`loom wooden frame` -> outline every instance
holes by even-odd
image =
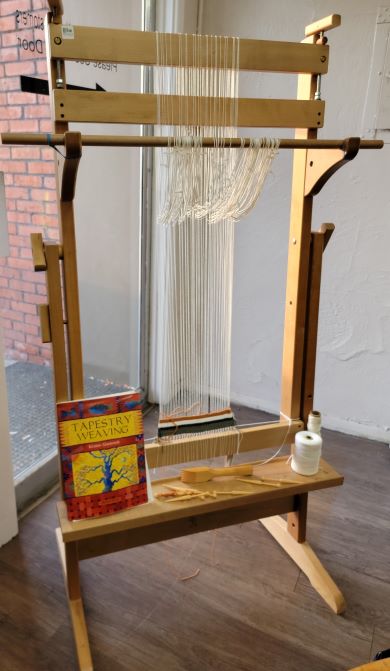
[[[130,31],[75,27],[75,39],[62,39],[62,0],[49,0],[50,12],[45,26],[54,131],[65,147],[65,160],[58,158],[58,187],[61,236],[60,244],[43,242],[41,234],[31,236],[35,270],[47,272],[48,304],[40,307],[43,342],[52,342],[56,402],[84,396],[73,199],[82,146],[80,133],[67,132],[70,120],[117,122],[152,123],[155,119],[155,97],[145,95],[78,92],[55,88],[58,74],[65,80],[64,60],[78,59],[150,64],[156,61],[154,34]],[[109,517],[72,524],[67,519],[63,502],[59,504],[60,527],[57,533],[80,671],[89,671],[93,669],[80,587],[79,561],[94,556],[203,530],[260,518],[267,529],[306,574],[314,587],[337,614],[345,608],[343,596],[305,540],[308,491],[339,485],[344,479],[323,462],[318,476],[313,476],[277,491],[264,491],[237,499],[226,498],[216,502],[197,502],[168,512],[155,503],[152,514],[130,511]],[[354,138],[339,148],[300,148],[294,150],[294,158],[287,280],[282,382],[281,422],[242,429],[241,452],[278,446],[283,440],[292,441],[295,433],[303,427],[313,403],[315,364],[322,256],[334,228],[333,224],[325,224],[316,232],[311,231],[313,197],[336,170],[356,155],[361,143]],[[254,70],[299,73],[297,101],[245,101],[248,125],[287,126],[296,128],[296,138],[304,145],[316,140],[317,130],[323,123],[324,102],[314,100],[318,76],[327,72],[329,50],[322,33],[340,25],[340,16],[332,15],[307,27],[304,43],[268,42],[245,40],[241,43],[240,68]],[[170,462],[159,443],[146,447],[149,466]],[[277,516],[287,512],[287,524]],[[130,111],[125,107],[130,100],[132,107]]]

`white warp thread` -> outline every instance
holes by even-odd
[[[259,195],[278,145],[276,140],[253,139],[249,148],[222,148],[220,139],[237,136],[238,103],[239,39],[223,37],[178,36],[179,67],[169,67],[177,52],[170,35],[157,34],[157,65],[155,76],[160,133],[174,138],[172,146],[159,150],[159,258],[160,262],[159,303],[163,316],[162,350],[160,378],[160,418],[167,418],[199,416],[222,411],[230,406],[231,330],[234,224],[253,207]],[[231,428],[225,430],[232,437],[231,453],[236,453],[239,438]],[[200,147],[202,137],[213,137],[214,146],[209,148]],[[200,99],[207,97],[207,110]],[[177,96],[175,110],[173,96]]]

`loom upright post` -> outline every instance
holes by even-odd
[[[68,123],[54,121],[54,132],[65,133],[65,156],[56,155],[56,171],[60,233],[60,244],[45,243],[40,234],[32,234],[32,244],[34,267],[37,272],[45,269],[48,298],[48,304],[40,307],[41,327],[44,342],[52,342],[55,395],[56,402],[84,397],[81,334],[76,247],[73,203],[78,166],[81,156],[81,134],[68,132]],[[77,543],[64,543],[60,531],[57,529],[57,538],[62,565],[76,649],[80,671],[93,671],[88,635],[80,588],[79,563]],[[51,60],[48,46],[48,76],[50,93],[58,84],[60,78],[65,85],[65,68],[63,62]],[[45,25],[46,45],[50,44],[48,25],[50,21],[61,24],[63,11],[61,0],[50,0],[51,13],[47,16]],[[63,479],[60,471],[60,482],[63,495]],[[56,115],[52,114],[53,121]]]
[[[56,170],[60,232],[60,237],[62,248],[62,276],[64,296],[65,327],[67,339],[67,367],[69,388],[68,393],[68,399],[83,398],[84,394],[80,315],[74,216],[74,210],[73,203],[78,166],[81,155],[81,138],[79,133],[67,133],[69,124],[57,120],[52,106],[53,132],[66,133],[65,139],[65,159],[56,153]],[[50,22],[61,24],[63,11],[61,0],[49,1],[51,11],[45,19],[45,38],[47,46],[47,59],[49,90],[51,97],[51,105],[53,105],[52,93],[59,85],[59,80],[63,88],[66,82],[64,61],[51,59],[49,26]]]
[[[315,171],[315,180],[310,169],[314,162],[308,160],[309,150],[295,149],[294,153],[288,259],[282,377],[281,415],[292,419],[306,419],[312,407],[315,365],[322,254],[324,248],[325,230],[315,235],[311,230],[314,184],[320,183],[319,189],[343,162],[340,156],[329,152],[329,156]],[[320,562],[306,541],[308,493],[297,495],[295,502],[295,510],[287,514],[287,524],[278,516],[262,520],[264,526],[297,564],[309,579],[312,585],[336,613],[340,613],[346,608],[342,593]],[[298,78],[297,99],[311,100],[319,95],[319,75],[301,74]],[[325,31],[340,25],[340,17],[331,16],[306,28],[304,42],[315,44]],[[317,138],[317,128],[305,129],[297,129],[295,137],[302,139]]]
[[[292,419],[301,418],[301,405],[305,335],[306,307],[309,273],[309,260],[313,195],[305,195],[307,156],[307,150],[294,150],[291,206],[286,296],[284,341],[282,373],[282,391],[281,414]],[[297,499],[297,512],[288,514],[288,532],[299,542],[304,542],[306,537],[307,497]],[[317,75],[300,74],[298,78],[297,99],[313,99],[317,88]],[[297,129],[296,137],[304,139],[317,137],[317,129]],[[314,34],[305,40],[315,43],[316,38]]]
[[[301,417],[301,393],[303,370],[304,340],[306,313],[306,299],[308,287],[308,280],[309,258],[313,196],[305,194],[307,157],[307,150],[294,150],[290,223],[288,246],[288,258],[283,355],[281,413],[286,417],[293,419]],[[316,89],[317,76],[310,74],[301,74],[298,78],[298,89],[297,98],[307,100],[313,99]],[[316,138],[318,129],[297,129],[296,137],[301,139]],[[310,38],[314,44],[314,36]]]

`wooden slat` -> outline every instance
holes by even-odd
[[[36,271],[41,271],[46,270],[47,267],[42,235],[41,233],[32,233],[30,236],[34,269]]]
[[[73,200],[75,191],[76,176],[81,155],[81,137],[79,133],[65,132],[65,140],[66,158],[62,160],[62,168],[59,163],[57,167],[61,193],[59,205],[61,226],[64,290],[64,296],[67,322],[66,327],[68,346],[68,350],[70,393],[70,398],[83,398],[84,394],[81,334],[77,263],[76,243]]]
[[[309,275],[306,319],[303,375],[302,388],[301,411],[302,417],[306,424],[309,414],[313,408],[314,387],[318,324],[321,282],[322,259],[324,248],[324,238],[323,234],[316,232],[311,232],[311,239],[309,265]]]
[[[316,21],[306,26],[305,31],[305,35],[306,37],[318,34],[328,31],[337,27],[341,25],[341,15],[337,14],[333,14],[321,19]]]
[[[157,124],[157,96],[153,94],[145,94],[63,90],[57,89],[54,94],[55,117],[57,121],[74,122],[152,124]],[[238,127],[259,127],[318,128],[323,126],[324,110],[324,102],[310,100],[251,99],[240,98],[238,102]],[[203,98],[202,115],[195,120],[189,114],[185,122],[191,124],[200,120],[201,125],[218,125],[225,123],[229,117],[227,101],[220,105],[210,98]],[[187,103],[190,112],[193,108],[193,98],[185,98],[171,95],[169,103],[163,105],[162,124],[176,124],[183,123],[182,110]],[[197,99],[197,107],[199,110],[199,99]]]
[[[149,527],[145,528],[127,530],[83,540],[79,542],[80,560],[88,559],[128,549],[184,536],[252,521],[266,516],[286,514],[293,509],[295,497],[290,496],[267,501],[263,501],[257,497],[246,497],[248,505],[236,507],[235,502],[231,502],[231,507],[217,511],[213,511],[200,515],[186,517],[175,520],[161,521]],[[179,507],[180,503],[167,505]]]
[[[64,295],[67,322],[66,326],[69,357],[69,364],[70,398],[84,398],[83,366],[82,359],[81,326],[78,284],[76,245],[73,201],[60,201],[60,209],[62,240]]]
[[[50,318],[49,311],[49,306],[46,304],[40,304],[38,307],[39,313],[41,333],[41,338],[43,343],[47,343],[51,342]]]
[[[301,412],[302,417],[306,424],[309,413],[313,410],[313,405],[315,374],[319,309],[321,283],[322,261],[323,253],[326,245],[334,229],[334,224],[322,224],[320,232],[311,232],[311,241],[309,267],[309,288],[307,300],[307,307],[304,358]]]
[[[58,74],[60,74],[65,86],[66,84],[66,80],[65,63],[62,61],[58,61],[51,58],[50,48],[47,48],[46,58],[48,73],[49,92],[53,91],[56,87],[56,82]],[[68,125],[64,122],[55,121],[54,105],[52,96],[50,96],[50,109],[53,128],[51,129],[56,133],[65,133],[68,129]],[[62,16],[60,13],[54,20],[54,24],[49,21],[50,15],[48,14],[45,18],[45,44],[49,46],[50,40],[50,32],[53,25],[58,23],[57,28],[61,30]],[[59,155],[57,155],[57,162],[59,158]]]
[[[289,483],[277,488],[255,486],[248,484],[252,476],[248,476],[248,483],[238,482],[225,478],[197,484],[197,489],[204,490],[230,491],[232,489],[245,489],[248,495],[236,496],[220,496],[213,498],[190,500],[169,504],[157,499],[147,504],[99,518],[80,520],[75,523],[67,519],[65,502],[59,502],[58,511],[64,543],[130,530],[132,535],[138,530],[144,529],[141,545],[148,542],[146,534],[161,523],[205,515],[212,512],[246,508],[254,502],[270,502],[310,491],[341,485],[344,478],[322,459],[318,473],[312,476],[301,476],[292,472],[285,455],[266,464],[254,466],[254,480],[258,476],[288,478]],[[154,492],[163,490],[163,484],[183,486],[180,477],[154,481],[152,485]],[[79,558],[85,558],[80,544],[79,549]],[[193,532],[202,530],[193,525]],[[293,479],[297,484],[290,484]],[[290,509],[295,510],[295,503]]]
[[[55,59],[91,61],[151,65],[156,64],[157,57],[156,42],[156,34],[149,32],[74,26],[74,39],[63,39],[60,25],[52,24],[50,28],[51,57]],[[240,69],[245,70],[296,73],[326,73],[328,69],[328,58],[329,50],[326,45],[309,45],[291,42],[242,39],[240,43]],[[167,35],[169,46],[169,65],[180,65],[179,43],[180,37],[176,34]],[[200,40],[203,47],[197,55],[197,62],[206,67],[210,61],[210,41],[207,36],[202,36]],[[193,35],[187,35],[188,54],[193,54]],[[192,65],[190,60],[187,64]]]
[[[65,334],[64,330],[61,279],[59,256],[59,249],[58,245],[52,244],[45,244],[45,253],[47,264],[47,272],[46,276],[49,306],[50,324],[51,337],[53,353],[53,364],[55,388],[55,397],[57,402],[68,400],[67,368],[66,359]]]

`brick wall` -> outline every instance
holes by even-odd
[[[9,227],[10,257],[0,260],[0,317],[5,338],[6,358],[47,364],[51,358],[50,347],[41,343],[37,304],[47,301],[44,273],[34,273],[30,245],[30,232],[42,232],[46,239],[58,240],[58,229],[53,150],[48,148],[17,146],[0,146],[0,171],[5,172],[7,218]],[[41,27],[47,8],[45,0],[0,0],[0,132],[46,132],[51,130],[48,96],[20,92],[20,74],[47,78],[47,70],[45,57],[44,32]]]

